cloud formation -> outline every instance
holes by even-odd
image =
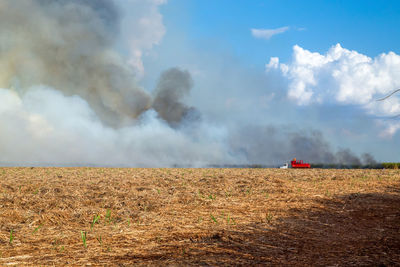
[[[261,39],[268,40],[274,36],[280,34],[281,34],[289,30],[289,27],[287,26],[283,27],[282,27],[274,29],[251,29],[251,33],[253,37]]]
[[[386,117],[394,116],[400,114],[400,99],[397,95],[382,101],[375,101],[400,87],[400,56],[392,52],[381,54],[374,58],[369,57],[358,52],[342,48],[339,43],[328,50],[325,54],[309,51],[297,45],[293,46],[293,54],[292,61],[288,64],[280,63],[278,58],[271,58],[266,67],[267,72],[278,71],[289,81],[287,96],[299,105],[309,105],[315,103],[334,103],[342,105],[358,105],[365,109],[367,113],[375,116]],[[397,123],[392,123],[391,130],[392,133],[398,129],[398,126],[393,126]]]

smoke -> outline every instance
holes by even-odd
[[[361,160],[349,149],[339,149],[335,151],[324,137],[320,131],[312,130],[307,131],[295,129],[287,126],[253,126],[242,127],[230,136],[230,144],[236,153],[241,154],[246,158],[250,164],[264,164],[277,165],[290,160],[294,157],[296,157],[312,163],[327,164],[335,164],[347,166],[360,166],[363,164],[375,164],[376,162],[370,154],[364,153]]]
[[[146,91],[137,85],[129,66],[125,64],[119,54],[114,51],[115,42],[118,32],[119,17],[117,8],[112,1],[103,0],[99,1],[35,0],[24,0],[18,1],[4,0],[0,7],[0,23],[2,27],[0,34],[0,67],[2,71],[0,75],[0,88],[14,88],[24,92],[33,85],[43,84],[63,92],[65,96],[78,95],[85,99],[93,110],[108,124],[120,125],[132,118],[136,118],[151,107],[151,97]]]
[[[0,127],[0,162],[4,165],[42,165],[75,166],[80,165],[161,167],[178,165],[196,167],[205,166],[212,163],[219,164],[229,163],[233,164],[244,160],[227,153],[225,142],[226,134],[223,129],[209,125],[198,125],[194,128],[197,135],[193,135],[184,126],[178,130],[170,127],[167,123],[159,119],[156,112],[152,110],[144,112],[133,125],[118,128],[114,128],[104,125],[85,100],[78,96],[65,96],[59,91],[41,86],[31,88],[22,97],[10,89],[0,89],[0,120],[2,127]]]
[[[189,94],[191,89],[193,86],[193,81],[188,71],[182,71],[176,68],[172,68],[164,72],[161,76],[155,91],[155,96],[153,104],[153,108],[158,112],[159,116],[173,126],[179,124],[183,119],[186,116],[194,109],[187,106],[182,102],[183,98]]]
[[[377,163],[373,156],[372,155],[368,153],[364,153],[363,155],[362,153],[362,162],[363,160],[364,164],[369,165],[376,165]]]
[[[238,164],[279,164],[295,156],[308,161],[321,163],[340,162],[361,162],[350,150],[340,150],[335,153],[319,131],[304,132],[286,127],[270,126],[231,126],[227,124],[213,123],[202,115],[199,110],[184,103],[195,83],[188,71],[173,67],[162,73],[152,93],[139,86],[134,76],[136,66],[143,71],[140,58],[143,49],[148,49],[160,39],[164,32],[163,27],[153,36],[143,32],[149,32],[150,19],[142,19],[132,27],[131,37],[123,36],[129,27],[125,24],[121,29],[122,19],[121,0],[1,0],[0,5],[0,123],[0,162],[4,165],[62,165],[142,166],[151,167],[180,165],[197,167],[211,165]],[[127,63],[118,49],[121,40],[130,40],[130,50],[135,56]],[[164,1],[154,1],[150,12],[159,24],[161,15],[154,8]],[[148,4],[153,1],[125,1],[137,6]],[[364,161],[372,162],[373,158],[366,154]],[[232,80],[230,85],[235,86],[236,80]],[[243,100],[238,97],[235,101],[239,103]],[[131,18],[126,21],[137,21]]]

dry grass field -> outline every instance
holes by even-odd
[[[400,170],[331,170],[313,169],[309,170],[249,169],[122,169],[100,168],[0,168],[0,265],[121,265],[255,265],[384,266],[400,265]]]

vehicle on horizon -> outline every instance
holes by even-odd
[[[280,169],[288,169],[289,167],[288,163],[286,163],[282,166],[280,166]]]
[[[311,168],[311,165],[308,163],[304,163],[302,160],[298,161],[297,160],[295,157],[291,162],[291,167],[294,168]]]

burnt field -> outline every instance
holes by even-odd
[[[312,169],[308,170],[250,169],[122,169],[100,168],[0,168],[0,265],[126,265],[336,265],[340,266],[379,265],[400,265],[400,170],[332,170]]]

